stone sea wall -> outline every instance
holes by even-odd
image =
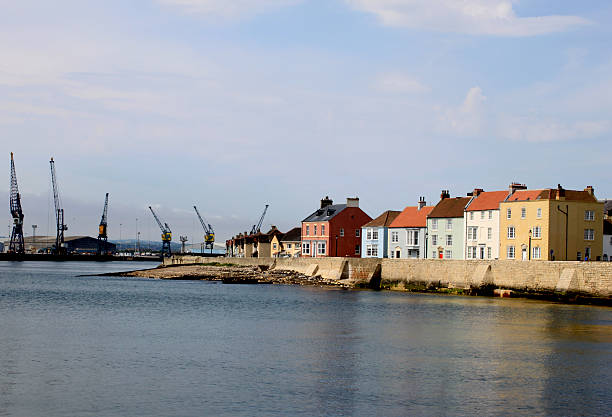
[[[568,292],[577,292],[599,297],[612,297],[612,262],[573,262],[486,260],[481,261],[422,259],[382,259],[370,258],[366,259],[350,258],[216,258],[217,262],[241,265],[255,265],[280,270],[291,270],[310,276],[319,275],[324,278],[342,280],[357,284],[374,284],[374,286],[387,283],[418,283],[461,288],[471,288],[489,285],[497,287],[527,291]],[[211,262],[211,258],[204,258],[196,256],[176,256],[165,260],[166,265],[194,264]]]

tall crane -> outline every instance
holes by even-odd
[[[204,239],[205,245],[205,249],[210,249],[211,254],[214,246],[215,236],[214,231],[211,225],[206,223],[201,216],[196,206],[193,206],[205,233]]]
[[[68,229],[64,222],[64,211],[61,205],[57,183],[54,160],[51,157],[50,163],[51,175],[54,198],[55,211],[56,219],[56,228],[57,232],[55,245],[53,249],[53,253],[58,255],[61,254],[65,254],[66,251],[64,241],[64,232]]]
[[[149,208],[153,215],[161,231],[162,247],[162,257],[166,256],[170,257],[172,255],[171,251],[171,247],[172,233],[167,223],[162,223],[150,205]]]
[[[25,253],[23,230],[23,221],[24,217],[21,205],[20,194],[18,188],[16,173],[13,156],[11,151],[11,156],[10,167],[11,171],[10,188],[10,209],[13,220],[13,227],[10,240],[9,248],[8,252],[21,254]]]
[[[97,255],[106,255],[108,251],[107,240],[108,239],[107,234],[107,219],[108,203],[108,199],[109,193],[106,193],[105,197],[105,201],[102,215],[101,220],[99,226],[99,232],[97,242]]]
[[[266,204],[263,212],[261,216],[257,225],[253,225],[252,229],[251,230],[251,234],[259,233],[261,229],[262,224],[268,208],[269,206],[270,205]]]

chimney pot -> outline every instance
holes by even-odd
[[[327,207],[328,206],[333,205],[333,200],[330,199],[329,196],[326,196],[325,198],[321,200],[321,208]]]
[[[347,207],[359,207],[359,198],[357,197],[353,197],[355,198],[347,198]]]

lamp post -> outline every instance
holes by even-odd
[[[335,238],[335,255],[337,258],[338,254],[337,256],[338,250],[338,235],[336,235]]]
[[[561,210],[560,206],[559,204],[557,208],[563,215],[564,213],[566,221],[565,224],[565,259],[567,262],[568,258],[568,252],[567,254],[568,248],[568,219],[569,207],[570,206],[566,205],[566,211]]]
[[[532,235],[532,231],[530,228],[528,235],[529,233],[529,246],[528,251],[529,249],[528,259],[531,260],[531,243]]]

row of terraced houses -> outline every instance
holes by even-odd
[[[346,203],[336,204],[327,197],[321,200],[320,206],[301,222],[301,226],[284,233],[273,227],[268,233],[239,234],[226,242],[228,256],[260,257],[277,256],[325,257],[331,256],[412,259],[426,258],[435,259],[500,259],[523,260],[612,260],[612,201],[598,201],[591,185],[582,190],[567,190],[559,185],[555,188],[529,190],[524,184],[512,183],[507,190],[493,191],[475,189],[464,197],[451,197],[448,190],[443,190],[436,205],[427,205],[424,197],[419,198],[417,205],[407,207],[400,211],[387,210],[373,219],[360,208],[358,198],[347,198]]]

